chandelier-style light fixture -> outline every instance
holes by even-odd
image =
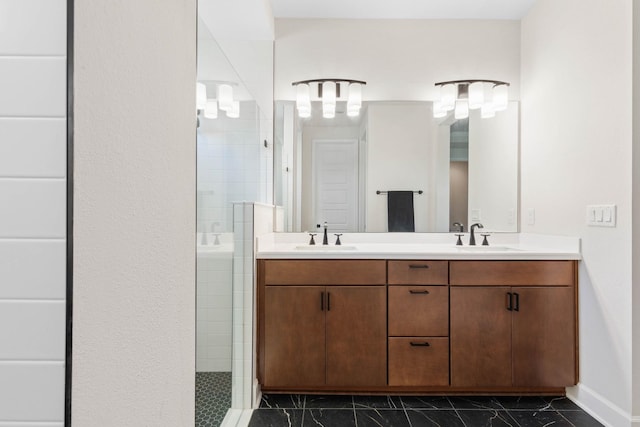
[[[497,111],[501,111],[506,109],[508,105],[508,88],[510,84],[507,82],[492,80],[457,80],[434,83],[439,90],[439,95],[434,102],[433,109],[434,118],[443,118],[453,109],[455,119],[463,119],[469,117],[469,110],[480,109],[482,118],[489,118],[494,117]]]
[[[214,119],[218,117],[218,109],[226,112],[227,117],[232,118],[238,118],[240,114],[239,109],[239,101],[234,101],[233,96],[233,83],[209,81],[209,83],[215,84],[216,90],[215,98],[208,98],[206,85],[201,82],[196,82],[196,110],[204,110],[204,117],[210,119]]]
[[[317,99],[322,101],[323,118],[335,118],[337,101],[346,101],[347,113],[348,117],[354,117],[359,115],[362,104],[362,86],[367,84],[365,81],[346,79],[316,79],[293,82],[292,84],[296,89],[296,104],[299,117],[303,118],[307,118],[311,116],[311,86],[317,86]]]

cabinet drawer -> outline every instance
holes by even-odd
[[[391,285],[410,285],[414,284],[433,285],[444,285],[448,284],[448,261],[388,261],[388,283]]]
[[[397,338],[391,337],[388,342],[389,360],[389,386],[449,386],[449,347],[448,338],[416,337]]]
[[[473,285],[485,286],[489,285],[504,286],[573,286],[575,278],[575,261],[450,261],[450,285],[474,286]]]
[[[393,336],[447,336],[449,320],[449,286],[389,286],[388,291],[388,335]]]
[[[386,285],[386,265],[384,260],[266,260],[264,264],[264,276],[266,285]]]

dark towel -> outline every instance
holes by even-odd
[[[388,191],[388,232],[415,232],[414,214],[413,191]]]

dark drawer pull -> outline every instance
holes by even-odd
[[[409,290],[409,293],[414,294],[429,294],[429,291],[427,290]]]
[[[411,269],[427,269],[430,267],[427,265],[422,265],[414,264],[410,264],[409,267]]]
[[[412,342],[414,341],[410,342],[410,345],[416,347],[428,347],[430,346],[429,342]]]

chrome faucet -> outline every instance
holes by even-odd
[[[479,228],[482,229],[483,227],[484,226],[480,223],[474,223],[476,224],[472,224],[470,228],[470,237],[469,244],[470,246],[474,246],[476,245],[475,238],[475,228]]]
[[[453,225],[453,227],[459,227],[459,232],[462,233],[464,232],[464,224],[463,224],[459,222],[455,222],[451,225]]]
[[[323,224],[324,229],[323,240],[323,245],[328,245],[328,237],[327,232],[328,226],[326,220]]]

